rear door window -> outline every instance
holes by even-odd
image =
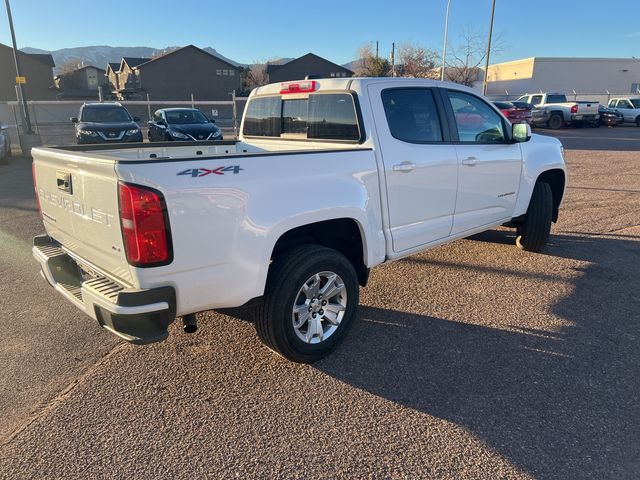
[[[564,95],[547,95],[547,103],[550,104],[564,103],[567,102],[566,96]]]
[[[425,88],[397,88],[384,90],[382,94],[382,100],[389,128],[392,136],[399,140],[410,143],[420,143],[443,142],[443,137],[439,117],[432,90]]]

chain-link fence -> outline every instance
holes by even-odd
[[[243,97],[237,97],[233,100],[225,101],[166,101],[149,99],[148,101],[123,101],[119,102],[129,111],[132,116],[140,119],[139,123],[146,139],[147,124],[154,112],[161,108],[174,108],[178,107],[197,108],[216,123],[221,129],[225,138],[233,139],[237,132],[247,99]],[[28,101],[28,107],[33,130],[41,136],[43,145],[64,145],[76,143],[74,126],[69,118],[77,117],[83,100],[73,101]],[[18,143],[18,131],[22,132],[22,106],[16,102],[0,103],[0,124],[8,127],[13,147],[17,149]]]

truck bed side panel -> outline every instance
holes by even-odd
[[[214,308],[237,306],[263,294],[271,253],[279,237],[288,230],[310,223],[337,218],[351,218],[357,221],[365,242],[365,261],[371,266],[384,261],[384,242],[376,165],[373,151],[366,149],[348,151],[291,153],[250,156],[229,156],[224,158],[162,162],[120,163],[115,167],[121,180],[153,187],[165,194],[171,227],[175,260],[170,265],[147,269],[133,269],[136,284],[148,288],[170,284],[176,288],[178,315]]]

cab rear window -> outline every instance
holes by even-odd
[[[248,104],[244,122],[243,135],[248,136],[289,138],[300,139],[356,142],[361,140],[361,132],[353,96],[348,93],[309,94],[308,98],[289,99],[285,97],[275,96],[254,98]]]

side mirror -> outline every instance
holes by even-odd
[[[165,121],[165,120],[162,119],[155,122],[158,125],[166,126],[167,125]]]
[[[514,142],[521,143],[529,141],[531,139],[532,133],[530,125],[527,123],[516,123],[512,125],[512,138]]]
[[[140,117],[134,116],[133,119],[134,122],[140,122],[141,118],[140,120]]]
[[[209,119],[212,124],[215,124],[216,123],[215,119]]]
[[[77,117],[70,117],[70,121],[73,123],[78,123],[78,121],[79,121]]]

